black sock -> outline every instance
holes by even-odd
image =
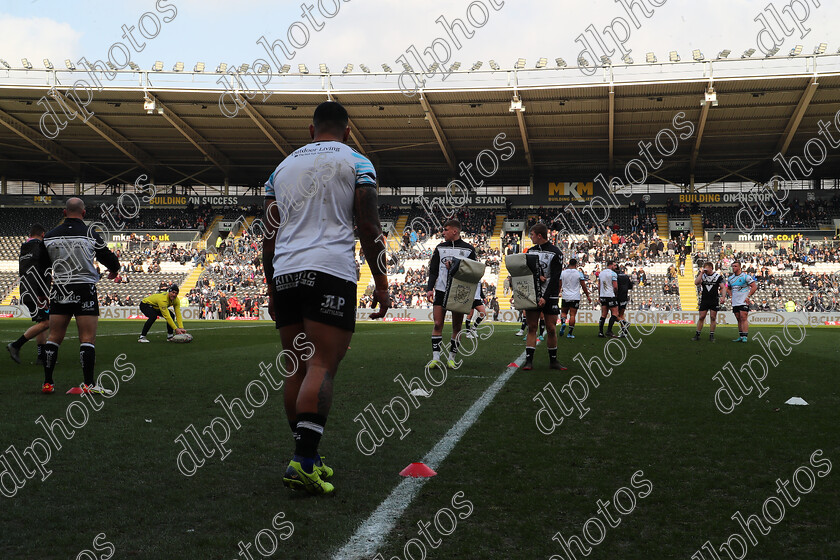
[[[470,330],[471,325],[471,321],[470,319],[466,319],[465,322],[465,328],[466,330]]]
[[[440,352],[442,340],[442,336],[437,336],[433,335],[431,338],[433,352]]]
[[[38,344],[37,347],[37,359],[41,361],[43,361],[44,351],[44,346],[46,346],[42,344]]]
[[[12,346],[17,349],[19,349],[28,341],[25,336],[22,335],[21,337],[12,343]]]
[[[700,330],[696,330],[696,336],[698,339],[701,335],[701,331]]]
[[[474,323],[474,326],[477,327],[482,321],[484,317],[485,316],[478,316]]]
[[[326,421],[325,417],[316,413],[299,413],[297,419],[297,424],[295,432],[296,446],[295,451],[295,455],[312,460],[318,455],[317,452],[319,442],[323,433]]]
[[[450,346],[449,348],[451,357],[455,355],[457,352],[458,347],[458,343],[456,339],[455,338],[451,338],[450,342]]]
[[[521,320],[521,330],[527,330],[527,321],[524,315],[523,314],[523,318]]]
[[[535,348],[533,347],[526,347],[526,360],[529,361],[533,361],[534,356],[535,352]]]
[[[53,342],[47,342],[45,345],[44,371],[45,377],[45,383],[54,383],[53,378],[53,373],[57,360],[59,345]]]
[[[95,349],[94,345],[89,343],[82,343],[80,346],[80,359],[82,366],[84,378],[84,383],[88,385],[94,385]]]
[[[539,336],[543,336],[545,331],[545,321],[542,319],[540,319],[539,324]]]
[[[603,316],[599,321],[599,332],[602,333],[603,333],[603,329],[605,321],[605,319]]]
[[[615,316],[611,315],[608,324],[607,332],[612,334],[612,330],[616,320]]]
[[[554,348],[548,348],[548,352],[550,360],[551,361],[553,362],[557,360],[557,349],[556,347]]]
[[[570,334],[571,335],[575,327],[572,325],[573,326],[569,326],[569,329],[568,334]]]

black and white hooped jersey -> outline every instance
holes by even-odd
[[[526,251],[530,255],[535,255],[539,258],[540,275],[546,279],[540,283],[540,297],[547,299],[558,298],[560,291],[560,281],[563,268],[563,256],[561,250],[555,245],[549,242],[539,245],[533,246]]]
[[[477,255],[473,246],[461,239],[451,242],[442,242],[435,249],[432,256],[429,267],[429,277],[427,285],[427,291],[436,290],[445,292],[447,283],[449,270],[446,265],[455,258],[462,259],[466,258],[474,260],[477,260]],[[475,297],[478,298],[480,293],[480,283],[479,288]]]
[[[44,241],[52,268],[52,282],[59,285],[95,283],[101,278],[94,264],[94,258],[112,272],[118,272],[120,267],[118,258],[109,250],[99,234],[92,227],[87,225],[80,218],[66,218],[63,223],[45,234]]]
[[[703,270],[701,281],[701,298],[707,300],[718,300],[720,296],[720,288],[726,280],[724,278],[720,273],[716,271],[709,275]]]

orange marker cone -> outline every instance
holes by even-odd
[[[416,478],[428,478],[436,475],[437,473],[422,462],[413,462],[401,471],[399,474],[405,477],[410,476]]]
[[[516,363],[512,362],[509,365],[508,363],[508,367],[518,367],[518,365]]]
[[[82,387],[74,386],[67,391],[66,394],[82,394],[83,392],[81,388]]]

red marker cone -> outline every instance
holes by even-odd
[[[514,362],[512,362],[508,364],[508,367],[520,367]]]
[[[410,464],[399,473],[400,475],[405,477],[410,476],[416,478],[425,478],[435,476],[437,473],[422,462],[415,462]]]
[[[82,394],[83,392],[81,388],[82,387],[74,386],[67,391],[66,394]]]

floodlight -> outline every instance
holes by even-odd
[[[741,57],[742,58],[749,58],[756,52],[756,48],[751,48],[746,50],[745,50]]]
[[[0,64],[2,64],[7,70],[11,68],[7,61],[3,60],[5,59],[0,59]],[[75,68],[70,68],[71,70]],[[69,62],[69,59],[68,60]],[[69,66],[68,67],[69,69]]]
[[[304,74],[309,74],[309,71],[305,64],[301,63],[298,66],[299,73]]]
[[[536,65],[536,68],[544,68],[547,64],[547,58],[545,57],[540,57]]]
[[[797,45],[790,51],[789,56],[797,56],[801,54],[803,50],[803,46],[801,45]]]
[[[669,56],[669,60],[672,62],[678,62],[681,60],[679,55],[677,51],[670,51]]]
[[[225,73],[227,69],[228,65],[227,63],[221,63],[217,66],[216,73]]]
[[[526,59],[524,58],[519,58],[515,64],[514,67],[516,69],[522,69],[524,68],[526,63]]]
[[[729,49],[724,49],[718,53],[718,59],[725,59],[731,54],[731,50]]]
[[[608,56],[604,55],[600,56],[600,61],[603,66],[609,66],[613,65],[611,60]]]
[[[388,65],[386,64],[382,64],[382,68],[384,72],[390,73],[392,72],[392,68]]]
[[[354,65],[348,62],[342,71],[343,74],[349,73],[353,71]]]
[[[152,69],[153,70],[157,72],[159,72],[163,70],[163,62],[161,61],[156,61]]]
[[[291,67],[289,64],[284,64],[281,68],[281,73],[287,73],[290,71]]]
[[[411,65],[406,62],[404,62],[403,65],[404,70],[407,72],[413,72],[413,69]]]
[[[703,61],[705,57],[699,49],[696,49],[692,51],[692,56],[695,61]]]
[[[238,73],[246,73],[250,67],[249,64],[245,63],[242,63],[239,68],[238,71]]]
[[[200,73],[204,72],[205,68],[205,63],[203,62],[197,62],[194,67],[194,72]]]
[[[495,71],[495,70],[499,70],[500,68],[499,64],[494,60],[490,60],[489,63],[490,67]]]
[[[112,70],[116,71],[117,69],[115,65],[114,65],[110,60],[106,62],[106,65]]]
[[[260,64],[259,68],[258,69],[258,73],[269,73],[270,67],[268,64]]]
[[[450,67],[449,72],[453,72],[459,70],[461,66],[461,62],[455,61]]]
[[[580,56],[579,57],[577,61],[580,68],[581,67],[587,67],[589,63],[588,62],[584,57]]]
[[[360,64],[360,66],[361,70],[365,73],[370,73],[370,70],[368,66],[364,64]]]
[[[655,63],[657,62],[657,58],[653,52],[650,52],[646,53],[646,62],[649,63]]]
[[[436,72],[439,67],[439,63],[435,62],[431,64],[429,68],[429,71],[433,73]]]
[[[483,61],[476,61],[471,68],[471,71],[475,71],[480,69],[482,67],[483,63]]]
[[[827,48],[827,43],[822,42],[814,49],[814,54],[819,55],[825,53]]]
[[[68,70],[74,71],[76,68],[71,59],[65,59],[65,65]]]
[[[43,58],[43,63],[46,69],[52,70],[54,67],[50,60],[45,58],[44,60]]]
[[[177,61],[173,67],[173,71],[176,72],[182,72],[184,69],[184,63],[180,61]]]
[[[771,57],[777,54],[780,49],[778,48],[780,47],[774,47],[768,51],[765,56],[767,58]]]
[[[133,61],[129,61],[129,66],[132,70],[139,71],[141,70],[139,66],[134,62]]]
[[[567,65],[566,61],[562,58],[559,57],[555,59],[556,65],[559,68],[566,67]]]
[[[21,61],[24,68],[28,70],[33,68],[31,62],[26,58],[22,58]]]
[[[633,58],[627,53],[622,59],[623,62],[628,65],[632,65],[634,62]]]

